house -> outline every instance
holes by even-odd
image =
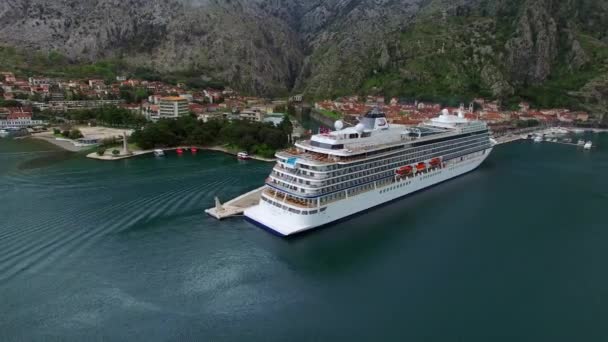
[[[197,119],[202,121],[204,122],[208,122],[209,120],[221,118],[225,118],[225,114],[223,113],[211,113],[207,112],[205,113],[199,114],[197,115]]]
[[[239,119],[244,120],[250,121],[254,121],[258,122],[262,121],[264,117],[264,113],[259,110],[248,109],[243,111],[239,113]]]
[[[32,111],[31,107],[9,107],[8,109],[7,107],[9,114],[8,112],[7,120],[24,120],[29,119],[31,120],[33,114]]]
[[[199,115],[205,112],[206,112],[206,110],[205,106],[197,103],[190,103],[188,107],[189,107],[189,111],[198,116]]]
[[[289,98],[289,102],[294,102],[299,103],[303,101],[303,94],[296,94],[298,95],[294,95]]]
[[[568,123],[572,123],[576,118],[576,116],[572,114],[568,113],[562,113],[558,114],[557,118],[559,122]]]
[[[497,101],[493,101],[491,102],[485,102],[482,106],[482,108],[484,111],[497,112],[499,111],[500,103]]]
[[[5,79],[3,80],[7,83],[12,83],[16,82],[16,78],[14,74],[11,72],[1,72],[0,75]]]
[[[505,121],[505,118],[498,112],[483,112],[481,118],[484,121],[488,123],[499,123]]]
[[[134,113],[138,114],[142,113],[142,106],[139,104],[130,104],[122,103],[124,104],[120,104],[120,107],[128,110]]]
[[[92,79],[88,80],[88,85],[90,88],[94,88],[101,89],[105,88],[105,83],[103,80],[99,79]]]
[[[575,112],[576,118],[576,120],[579,121],[585,122],[589,121],[590,116],[589,115],[588,113],[584,112],[577,112],[576,114]]]

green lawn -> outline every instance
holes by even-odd
[[[327,117],[338,120],[342,118],[342,115],[336,112],[327,110],[321,110],[318,110],[318,112]]]

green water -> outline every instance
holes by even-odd
[[[272,165],[253,161],[241,162],[222,154],[203,151],[194,156],[145,157],[117,162],[100,162],[61,152],[39,142],[0,140],[0,341],[182,341],[317,341],[321,340],[374,341],[608,341],[608,227],[605,211],[608,207],[608,135],[594,135],[597,149],[588,153],[574,147],[552,144],[515,143],[498,147],[480,169],[462,177],[330,227],[292,239],[277,238],[239,218],[218,222],[203,214],[218,193],[224,200],[261,185]]]

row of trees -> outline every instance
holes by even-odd
[[[71,139],[75,140],[83,137],[83,135],[80,130],[76,129],[71,129],[68,127],[62,130],[55,128],[53,131],[55,135],[63,136],[65,138]]]
[[[290,121],[286,119],[278,127],[271,123],[266,123],[243,121],[211,120],[205,123],[189,116],[179,118],[175,120],[162,119],[155,123],[148,124],[145,128],[135,131],[130,139],[144,149],[149,149],[157,147],[171,147],[181,145],[199,145],[203,146],[218,145],[227,145],[266,157],[272,157],[276,150],[286,147],[288,143],[288,138],[293,128]]]

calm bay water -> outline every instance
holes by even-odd
[[[487,341],[608,341],[608,224],[605,213],[608,206],[608,135],[593,135],[598,148],[588,153],[570,145],[519,143],[498,147],[478,171],[322,230],[291,239],[279,239],[238,218],[220,222],[207,217],[202,210],[213,205],[214,195],[227,199],[261,185],[272,165],[258,162],[239,162],[223,154],[202,151],[195,156],[146,157],[111,163],[94,161],[60,151],[39,142],[0,140],[0,341],[179,340],[223,341],[240,340],[268,341],[335,340]]]

